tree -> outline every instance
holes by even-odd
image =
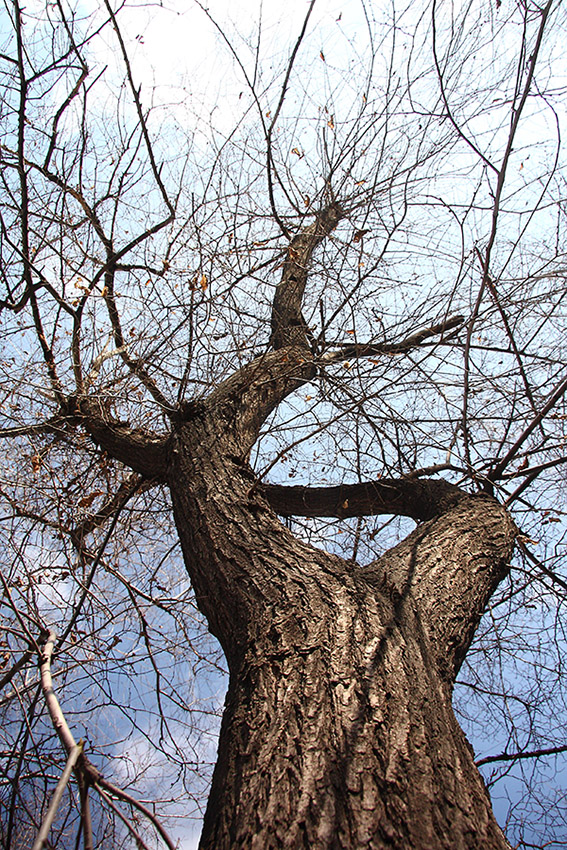
[[[455,682],[489,604],[497,641],[499,612],[532,602],[566,586],[553,561],[532,553],[531,526],[560,517],[554,494],[564,461],[565,348],[563,342],[564,210],[554,46],[563,27],[558,8],[526,2],[513,7],[372,9],[352,5],[330,22],[312,1],[289,47],[267,42],[271,27],[258,24],[254,40],[220,27],[203,6],[200,21],[215,26],[233,65],[221,116],[196,105],[191,137],[182,131],[198,89],[173,89],[169,102],[137,82],[136,16],[107,3],[87,17],[61,3],[8,10],[12,31],[1,54],[6,95],[2,116],[3,436],[6,461],[3,521],[7,752],[2,818],[5,846],[22,846],[41,824],[62,756],[74,759],[78,793],[57,810],[52,843],[73,841],[79,818],[86,848],[104,840],[150,842],[151,828],[163,832],[150,807],[122,787],[143,774],[104,778],[96,759],[128,755],[134,729],[162,751],[188,783],[199,773],[180,722],[202,734],[211,724],[186,694],[177,658],[218,665],[190,600],[222,647],[230,678],[200,847],[507,848],[467,740],[451,707]],[[561,742],[543,748],[538,728],[526,744],[510,738],[496,755],[503,761],[561,752]],[[175,533],[194,596],[162,564],[175,558]],[[123,711],[127,726],[106,739],[101,717],[112,706]],[[73,725],[87,729],[86,752],[72,736]],[[550,546],[561,546],[561,531],[548,522]],[[515,578],[509,576],[515,543],[520,547]],[[60,674],[50,679],[53,647]]]

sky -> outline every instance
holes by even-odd
[[[178,121],[190,120],[195,113],[213,115],[215,127],[228,132],[250,98],[242,70],[237,68],[228,49],[222,45],[222,37],[197,5],[186,2],[170,3],[162,5],[132,4],[124,8],[120,18],[132,60],[135,83],[142,86],[143,100],[163,108],[161,115],[175,114]],[[212,15],[225,31],[239,31],[234,42],[250,76],[254,73],[254,46],[258,27],[251,24],[262,13],[262,51],[266,81],[270,82],[270,71],[276,72],[286,58],[303,22],[308,6],[304,0],[253,2],[229,2],[213,0],[208,5]],[[363,5],[357,2],[318,1],[309,28],[317,34],[304,48],[315,65],[341,63],[346,57],[348,45],[352,46],[352,58],[356,56],[356,48],[367,42]],[[110,32],[96,49],[95,58],[103,65],[113,66],[117,57],[116,43]],[[193,822],[176,832],[182,850],[191,850],[198,845],[198,826]],[[539,132],[532,124],[532,133],[535,139]],[[101,4],[95,3],[89,6],[99,11]],[[89,3],[85,2],[82,8],[88,11]],[[198,126],[191,129],[198,135]]]

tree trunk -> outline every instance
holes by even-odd
[[[221,850],[236,848],[394,848],[418,850],[509,847],[495,820],[483,782],[474,764],[472,752],[450,707],[453,682],[490,595],[507,571],[514,531],[505,511],[492,498],[461,495],[441,515],[421,524],[408,538],[369,567],[362,568],[296,540],[281,523],[261,494],[247,465],[230,453],[230,441],[219,425],[203,416],[179,426],[170,441],[167,479],[171,490],[177,529],[198,602],[227,656],[230,680],[215,772],[200,847]]]

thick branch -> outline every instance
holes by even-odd
[[[203,407],[209,409],[216,420],[224,422],[223,436],[233,444],[229,451],[244,457],[253,446],[263,422],[284,398],[313,378],[316,373],[311,352],[300,346],[270,352],[252,361],[219,385],[204,402]],[[195,415],[199,406],[189,403],[182,408],[181,416],[186,421]]]
[[[300,231],[289,244],[287,258],[284,263],[281,282],[277,286],[272,309],[272,344],[275,350],[291,345],[309,348],[308,328],[302,315],[301,309],[309,268],[314,250],[335,228],[343,216],[343,212],[337,203],[333,202],[319,213],[313,223]]]
[[[146,478],[162,479],[166,474],[166,453],[167,437],[143,430],[130,427],[127,423],[115,420],[105,410],[102,404],[97,399],[84,399],[79,402],[80,422],[94,440],[109,454]]]
[[[384,479],[377,481],[331,487],[311,487],[262,484],[258,489],[277,513],[284,516],[329,517],[343,518],[357,516],[388,514],[407,516],[417,520],[426,520],[442,514],[466,496],[459,488],[443,480]]]
[[[407,538],[376,561],[363,569],[365,576],[379,587],[386,586],[402,607],[407,603],[420,611],[422,624],[442,675],[451,687],[469,647],[488,601],[509,570],[516,533],[516,528],[503,506],[486,494],[462,494],[453,507],[415,529]]]

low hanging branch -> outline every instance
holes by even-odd
[[[84,840],[85,848],[93,847],[87,799],[88,787],[93,787],[105,802],[109,802],[108,793],[137,809],[149,820],[170,850],[175,850],[175,845],[159,821],[152,812],[130,795],[106,780],[83,752],[83,742],[76,743],[73,735],[68,725],[53,687],[51,664],[56,638],[56,633],[50,630],[43,650],[40,667],[41,686],[53,725],[68,756],[65,768],[56,788],[49,809],[36,838],[32,850],[42,850],[46,841],[64,791],[73,770],[75,771],[83,800],[81,816],[85,836]],[[111,807],[126,824],[126,819],[112,803]]]

